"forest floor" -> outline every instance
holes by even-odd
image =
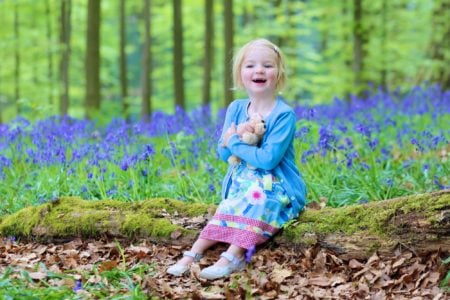
[[[166,268],[178,260],[187,246],[162,245],[145,240],[133,241],[102,239],[79,239],[49,243],[23,242],[8,238],[0,238],[0,274],[8,274],[8,281],[11,282],[23,275],[23,271],[29,272],[27,288],[31,289],[50,286],[70,288],[83,298],[96,298],[100,295],[126,295],[130,293],[130,287],[139,287],[140,291],[149,297],[176,299],[437,299],[448,299],[450,289],[440,286],[448,271],[448,264],[443,264],[444,255],[438,252],[418,255],[406,249],[394,251],[391,255],[382,255],[375,253],[365,261],[353,259],[345,262],[332,252],[316,246],[308,249],[299,249],[277,246],[273,242],[258,250],[245,271],[234,274],[229,278],[215,281],[207,281],[198,277],[200,269],[213,263],[225,248],[221,245],[209,250],[199,264],[194,264],[189,274],[179,278],[165,274]],[[110,276],[113,269],[129,275],[121,278]],[[0,292],[4,290],[5,275],[0,275]],[[139,270],[136,266],[148,266]]]

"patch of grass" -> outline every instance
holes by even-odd
[[[32,278],[32,272],[9,267],[2,271],[3,275],[0,278],[0,299],[91,299],[108,297],[108,299],[150,299],[150,291],[146,291],[142,289],[143,280],[154,275],[156,265],[142,264],[138,263],[129,268],[115,267],[108,270],[101,270],[98,264],[91,271],[80,274],[75,274],[72,272],[67,272],[63,274],[56,274],[42,269],[39,271],[45,273],[45,278],[37,279]]]

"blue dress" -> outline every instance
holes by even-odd
[[[231,184],[228,191],[228,197],[222,201],[217,209],[216,213],[201,233],[200,238],[219,241],[235,245],[247,249],[265,242],[275,234],[284,224],[298,215],[298,210],[292,205],[283,187],[277,179],[268,171],[248,167],[246,163],[241,161],[241,163],[234,167],[234,171],[231,178]]]

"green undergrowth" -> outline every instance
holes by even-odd
[[[97,264],[83,271],[67,271],[60,273],[55,273],[51,271],[43,264],[39,263],[32,269],[27,270],[10,266],[6,268],[0,276],[0,299],[37,299],[41,300],[48,299],[50,300],[59,299],[157,299],[151,295],[149,290],[144,290],[143,286],[147,277],[153,277],[155,273],[156,265],[151,263],[151,265],[139,263],[127,267],[120,265],[109,270],[101,270],[101,264]],[[40,279],[33,279],[30,273],[38,272],[42,275]]]

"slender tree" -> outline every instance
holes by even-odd
[[[126,11],[125,0],[120,0],[119,9],[119,34],[120,38],[119,42],[120,62],[120,88],[122,103],[122,114],[127,121],[129,120],[128,104],[127,100],[128,96],[127,67],[126,56],[125,48],[126,44],[126,24],[125,19]]]
[[[233,36],[234,32],[233,25],[233,17],[234,19],[233,10],[233,0],[224,0],[224,37],[225,41],[224,45],[224,105],[227,106],[233,100],[232,83],[231,68],[231,64],[233,53]]]
[[[364,36],[362,20],[363,19],[362,4],[362,0],[354,0],[353,3],[354,7],[353,8],[353,62],[354,82],[356,89],[359,90],[363,80],[362,76],[363,72],[364,64]]]
[[[16,109],[17,115],[21,115],[20,94],[20,67],[21,63],[20,48],[19,42],[20,42],[19,18],[19,14],[18,9],[19,4],[16,2],[14,6],[14,26],[15,48],[15,56],[14,54],[15,61],[15,68],[14,66],[15,72],[14,71],[15,90],[14,88],[15,93]]]
[[[380,79],[380,83],[384,90],[388,89],[387,88],[387,65],[386,61],[387,49],[387,24],[388,20],[387,15],[388,13],[387,0],[382,0],[381,15],[381,35],[380,39],[381,49],[380,49],[383,54],[381,57],[381,61],[380,62],[381,66]]]
[[[181,0],[173,0],[173,13],[174,27],[173,42],[174,46],[173,57],[173,74],[174,78],[175,100],[175,106],[178,106],[184,109],[185,107],[184,83],[183,74],[184,69],[183,64],[183,43],[182,20],[182,13]]]
[[[431,35],[426,54],[428,63],[428,65],[422,66],[417,77],[420,84],[424,80],[440,83],[442,88],[446,90],[450,89],[450,52],[449,48],[450,42],[450,23],[449,19],[450,15],[450,0],[436,0],[433,7],[431,29]]]
[[[50,0],[47,0],[46,3],[45,13],[46,15],[46,26],[47,48],[47,57],[48,67],[47,71],[48,83],[49,94],[48,92],[49,102],[52,107],[54,103],[53,90],[53,64],[52,43],[53,45],[52,36],[52,18],[51,5]]]
[[[213,59],[213,39],[214,33],[213,10],[213,0],[205,0],[205,33],[204,40],[205,54],[204,58],[203,79],[203,83],[202,104],[205,105],[209,104],[211,99],[211,86]]]
[[[100,108],[100,43],[100,33],[101,13],[100,15],[101,0],[88,0],[88,11],[86,43],[85,75],[86,81],[85,101],[86,115],[87,118],[92,118],[94,112],[97,112]]]
[[[142,62],[141,87],[142,94],[141,105],[141,119],[145,122],[150,121],[150,117],[152,112],[152,103],[151,99],[152,89],[151,77],[152,73],[152,67],[151,42],[151,4],[150,0],[144,0],[144,32],[143,39]]]
[[[60,32],[59,41],[62,51],[59,63],[59,80],[60,84],[59,109],[60,115],[63,116],[68,114],[69,105],[69,76],[70,54],[70,46],[71,24],[71,0],[61,0],[60,13]]]

